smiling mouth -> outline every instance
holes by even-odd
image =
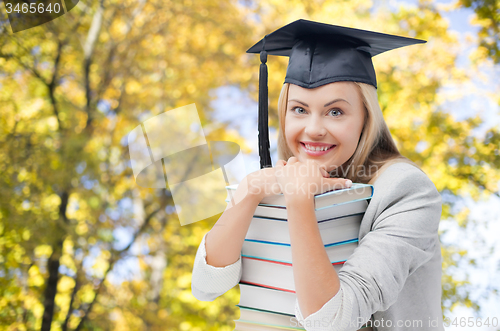
[[[334,145],[318,147],[310,146],[309,144],[309,147],[305,144],[301,142],[299,143],[307,150],[313,152],[324,152],[329,150],[336,146],[337,145]]]

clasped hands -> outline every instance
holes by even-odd
[[[299,161],[296,157],[290,157],[288,161],[279,160],[275,167],[265,168],[252,173],[247,176],[248,189],[250,193],[257,196],[261,199],[267,196],[283,193],[287,202],[291,201],[314,198],[314,195],[333,190],[347,188],[352,185],[352,181],[342,178],[329,178],[329,175],[324,166],[320,166],[318,162],[309,159],[304,162]]]

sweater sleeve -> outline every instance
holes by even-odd
[[[389,167],[374,184],[374,195],[365,216],[373,219],[371,230],[361,238],[357,247],[338,273],[341,290],[319,310],[306,318],[304,326],[307,331],[357,330],[368,321],[374,312],[386,310],[395,303],[408,277],[420,267],[431,259],[439,242],[438,235],[438,228],[441,212],[441,197],[427,175],[413,166],[403,166]],[[296,310],[297,320],[301,317],[300,310]]]
[[[241,263],[241,256],[235,263],[222,267],[217,267],[207,264],[206,259],[206,254],[205,243],[206,233],[197,251],[193,267],[191,288],[193,296],[202,301],[212,301],[236,285],[237,285],[241,277],[242,270]]]
[[[343,300],[343,291],[341,286],[339,290],[335,296],[327,302],[316,312],[310,315],[305,319],[304,319],[299,306],[297,298],[295,304],[295,316],[299,324],[305,326],[314,325],[315,321],[325,321],[325,317],[328,320],[342,320],[345,316],[337,316],[341,305],[349,303],[349,300]],[[332,329],[327,326],[322,327],[313,329],[319,331],[328,331]],[[350,309],[341,309],[340,312],[346,315],[350,315]]]

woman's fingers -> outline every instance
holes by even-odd
[[[283,160],[279,160],[276,162],[276,166],[284,166],[286,163],[287,162]]]
[[[349,188],[352,186],[352,181],[348,179],[340,178],[326,178],[323,182],[322,192],[326,192],[329,191],[342,189]]]
[[[335,186],[335,189],[350,188],[352,185],[352,181],[348,179],[341,178],[337,178],[332,180]]]
[[[314,164],[317,169],[319,169],[320,173],[323,177],[329,178],[330,176],[328,172],[326,170],[326,166],[324,165],[320,165],[317,161],[311,160],[307,160],[308,163],[310,163]]]
[[[298,160],[295,156],[293,156],[289,158],[287,162],[287,164],[293,164],[299,161]]]
[[[329,178],[330,176],[326,169],[324,167],[320,167],[321,172],[324,177]]]

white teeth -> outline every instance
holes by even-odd
[[[330,148],[330,147],[325,146],[323,147],[314,147],[310,145],[305,144],[305,145],[308,150],[315,151],[324,151]]]

